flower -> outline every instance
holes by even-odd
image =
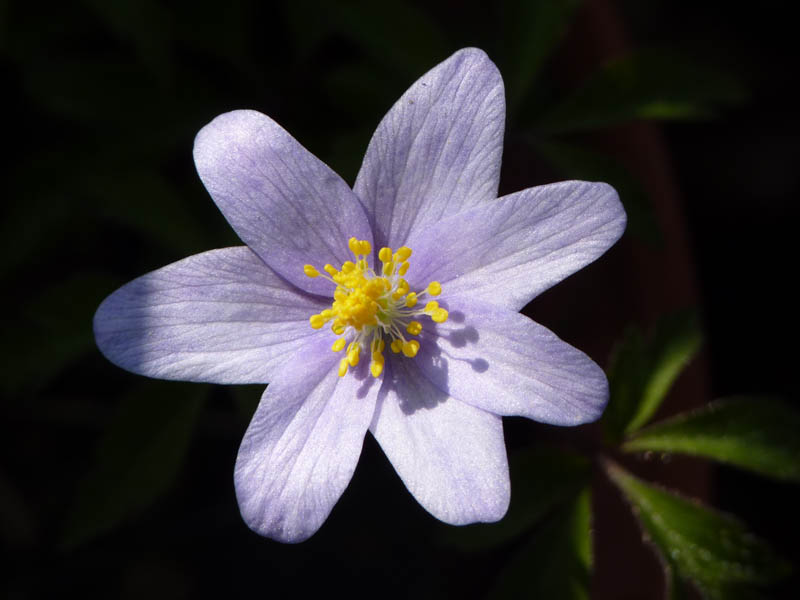
[[[497,521],[505,514],[511,494],[501,416],[515,414],[551,424],[574,425],[598,419],[607,401],[608,385],[603,372],[591,359],[517,311],[535,296],[603,254],[623,233],[626,217],[615,191],[606,184],[571,181],[531,188],[497,199],[505,111],[502,79],[493,62],[479,49],[463,49],[416,81],[381,121],[371,141],[353,189],[270,118],[246,109],[220,115],[198,133],[193,152],[199,175],[216,204],[246,246],[213,250],[189,257],[134,280],[107,297],[94,316],[95,337],[102,352],[121,368],[152,377],[228,384],[269,383],[242,442],[235,466],[235,489],[243,518],[256,533],[285,542],[302,542],[321,526],[351,479],[369,429],[412,494],[434,517],[451,524]]]

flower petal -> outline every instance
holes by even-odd
[[[406,277],[413,289],[423,288],[431,279],[440,281],[447,294],[478,297],[502,307],[519,310],[537,295],[598,258],[623,234],[627,217],[614,189],[603,183],[568,181],[527,189],[478,206],[414,234],[406,243],[414,249],[415,260]]]
[[[267,383],[285,360],[317,334],[309,325],[309,316],[325,308],[325,303],[292,287],[274,273],[248,247],[236,247],[210,251],[189,257],[133,280],[106,298],[94,316],[94,329],[97,345],[106,357],[119,366],[132,372],[156,378],[221,383]]]
[[[199,175],[216,204],[242,240],[274,270],[301,289],[331,297],[332,285],[322,278],[310,279],[303,274],[303,264],[312,263],[321,268],[326,262],[338,266],[352,258],[346,241],[352,236],[372,242],[372,235],[364,212],[356,196],[344,181],[326,165],[300,145],[296,140],[270,118],[256,111],[240,110],[220,115],[198,133],[194,147],[194,158]]]
[[[489,412],[507,416],[524,416],[541,422],[559,425],[575,425],[593,421],[600,417],[607,403],[609,392],[607,379],[602,369],[586,355],[558,338],[550,331],[522,314],[464,297],[448,297],[447,301],[450,317],[447,322],[423,330],[419,354],[415,358],[421,371],[439,388],[458,399]]]
[[[376,245],[396,247],[404,244],[412,228],[424,227],[477,203],[496,198],[500,171],[505,114],[503,83],[498,70],[482,50],[467,48],[456,53],[415,82],[390,110],[379,125],[369,145],[354,188],[364,204],[373,227]]]
[[[369,376],[366,360],[344,377],[338,377],[335,365],[340,356],[330,351],[329,342],[325,341],[310,348],[307,359],[291,361],[267,389],[243,439],[237,458],[234,477],[236,493],[243,519],[257,533],[284,542],[300,542],[313,535],[325,520],[351,479],[362,449],[363,439],[373,414],[380,382]]]
[[[378,403],[370,429],[408,489],[426,510],[441,521],[456,525],[478,522],[493,522],[502,518],[507,509],[510,496],[510,485],[501,418],[456,400],[435,387],[418,370],[413,359],[392,359],[379,395]]]

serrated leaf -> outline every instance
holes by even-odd
[[[604,428],[607,435],[612,441],[619,441],[623,435],[636,431],[650,420],[660,406],[675,380],[702,345],[702,335],[696,313],[692,310],[684,310],[665,317],[659,320],[652,335],[647,340],[637,329],[630,329],[616,351],[609,370],[610,402],[603,419]]]
[[[510,458],[510,473],[513,484],[510,506],[507,514],[500,522],[487,524],[483,523],[456,528],[448,527],[442,531],[441,542],[468,552],[494,547],[517,537],[529,530],[548,513],[572,497],[585,486],[590,475],[590,463],[582,456],[549,448],[537,448],[515,453]]]
[[[657,246],[663,240],[654,215],[651,203],[640,184],[621,164],[609,156],[578,146],[564,142],[538,141],[535,145],[536,150],[553,166],[567,178],[594,181],[603,181],[610,184],[616,189],[623,204],[628,217],[627,231],[638,238]]]
[[[702,63],[696,56],[664,49],[648,49],[610,61],[594,75],[578,90],[541,118],[538,130],[549,133],[561,133],[594,129],[636,119],[658,119],[673,120],[706,118],[712,116],[719,107],[739,104],[746,99],[745,89],[734,75],[711,65]]]
[[[96,463],[79,486],[63,532],[62,543],[65,548],[72,548],[114,528],[149,506],[168,489],[178,473],[187,451],[196,422],[208,390],[207,386],[159,382],[149,382],[145,390],[124,399],[117,418],[108,428],[98,446]]]
[[[562,600],[588,600],[592,563],[591,517],[590,494],[588,487],[566,506],[546,521],[503,570],[489,597],[495,600],[511,598],[550,598]]]
[[[501,69],[506,83],[508,112],[512,114],[524,98],[538,74],[542,66],[556,45],[563,37],[581,0],[566,0],[555,2],[551,0],[505,0],[501,6],[504,52],[505,59]]]
[[[761,540],[748,531],[744,524],[730,515],[716,511],[699,503],[646,483],[630,474],[614,463],[607,462],[606,468],[611,480],[617,485],[631,505],[645,534],[654,547],[680,578],[694,583],[705,597],[722,599],[724,590],[742,586],[770,583],[787,574],[787,565]]]
[[[680,415],[640,431],[623,445],[623,449],[630,452],[647,451],[682,453],[709,458],[784,480],[800,481],[800,413],[788,404],[773,398],[738,397],[711,403],[698,410]]]

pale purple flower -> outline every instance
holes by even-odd
[[[212,198],[246,246],[214,250],[192,256],[134,280],[109,296],[98,309],[94,323],[97,345],[110,360],[129,371],[157,378],[229,384],[269,383],[242,442],[235,468],[235,489],[244,521],[257,533],[285,542],[302,542],[320,527],[352,478],[367,430],[373,434],[411,493],[434,517],[451,524],[497,521],[505,514],[511,494],[501,416],[518,415],[556,425],[574,425],[597,420],[607,403],[608,387],[604,373],[592,360],[519,312],[535,296],[602,255],[623,233],[626,217],[615,191],[606,184],[572,181],[531,188],[497,199],[505,114],[503,83],[497,68],[481,50],[464,48],[416,81],[382,120],[371,141],[353,189],[266,115],[244,110],[222,114],[199,132],[193,149],[197,169]],[[338,269],[350,260],[360,278],[352,297],[383,272],[379,250],[390,247],[386,293],[351,319],[373,320],[359,330],[331,307],[335,283],[317,274],[327,262]],[[360,352],[331,350],[338,337],[359,344]],[[413,291],[421,295],[415,307],[409,297]]]

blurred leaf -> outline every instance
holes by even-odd
[[[170,30],[169,14],[162,5],[154,0],[117,0],[110,2],[103,0],[82,0],[85,4],[101,18],[106,26],[123,41],[131,43],[136,49],[142,60],[152,72],[163,78],[170,78],[173,65],[169,46]]]
[[[513,113],[524,98],[544,63],[556,45],[563,37],[581,0],[565,0],[561,1],[543,0],[506,0],[501,4],[504,51],[503,76],[506,84],[508,112]]]
[[[499,522],[487,524],[483,523],[456,528],[449,527],[443,530],[441,538],[444,543],[469,552],[494,547],[515,538],[531,528],[549,512],[572,497],[587,484],[590,474],[590,464],[584,457],[550,448],[536,448],[513,454],[510,459],[510,473],[513,484],[510,506],[507,515]]]
[[[149,382],[142,391],[123,400],[118,417],[109,427],[99,444],[95,464],[78,488],[63,532],[62,543],[65,548],[74,547],[112,529],[150,505],[169,488],[179,471],[188,449],[196,422],[209,388],[208,386],[167,382]]]
[[[5,546],[31,546],[35,543],[38,532],[37,524],[29,504],[24,498],[22,493],[10,479],[6,477],[6,473],[0,470],[0,537],[3,541]]]
[[[538,152],[567,178],[594,181],[604,181],[616,188],[628,216],[627,231],[638,238],[655,245],[661,243],[662,237],[650,201],[638,181],[619,163],[609,156],[567,143],[546,141],[539,141],[535,145]]]
[[[635,119],[694,119],[712,117],[718,108],[742,103],[746,98],[746,90],[734,75],[702,62],[697,56],[661,49],[641,50],[609,62],[580,88],[552,110],[541,117],[538,129],[543,132],[560,133],[604,127]]]
[[[610,387],[610,402],[603,419],[606,434],[612,441],[619,441],[624,434],[632,433],[648,422],[658,409],[675,380],[698,351],[702,342],[702,335],[696,313],[692,310],[683,310],[660,319],[650,339],[645,339],[637,329],[631,328],[616,350],[608,371]]]
[[[689,600],[691,596],[686,583],[678,577],[673,568],[668,565],[665,566],[668,571],[666,578],[668,588],[667,592],[667,600]]]
[[[715,511],[699,503],[645,483],[609,461],[606,465],[609,476],[625,495],[649,540],[679,577],[694,583],[705,597],[712,598],[728,598],[727,592],[744,584],[766,584],[784,576],[788,571],[788,565],[773,553],[767,545],[748,531],[742,523],[730,515]]]
[[[788,404],[771,398],[749,398],[741,397],[713,402],[694,412],[682,414],[640,431],[623,445],[623,449],[630,452],[644,451],[673,452],[706,457],[781,479],[800,481],[800,413]]]
[[[510,598],[540,598],[566,600],[588,600],[592,561],[591,516],[590,493],[588,487],[567,506],[548,519],[504,569],[489,597],[496,600]]]
[[[380,64],[387,65],[411,78],[417,78],[447,56],[450,49],[444,33],[426,11],[406,2],[374,2],[370,0],[345,0],[333,3],[321,3],[299,0],[288,4],[290,20],[295,31],[309,29],[314,32],[303,44],[317,43],[327,33],[337,33],[361,47],[368,56]],[[370,82],[361,82],[367,87]]]
[[[180,255],[195,253],[210,248],[211,238],[198,217],[199,211],[196,207],[198,203],[208,201],[204,197],[186,198],[155,170],[112,170],[108,168],[83,175],[77,183],[81,189],[94,203],[94,215],[111,222],[117,222],[145,235],[163,247]]]
[[[120,283],[107,275],[89,272],[75,274],[60,282],[54,282],[45,288],[27,304],[16,320],[3,330],[4,346],[16,349],[8,353],[0,364],[0,387],[7,392],[15,392],[27,387],[36,387],[44,385],[67,366],[93,349],[92,317],[101,299]]]
[[[236,411],[245,423],[249,423],[255,412],[265,391],[265,386],[262,384],[244,385],[226,386],[226,390],[231,394]]]

